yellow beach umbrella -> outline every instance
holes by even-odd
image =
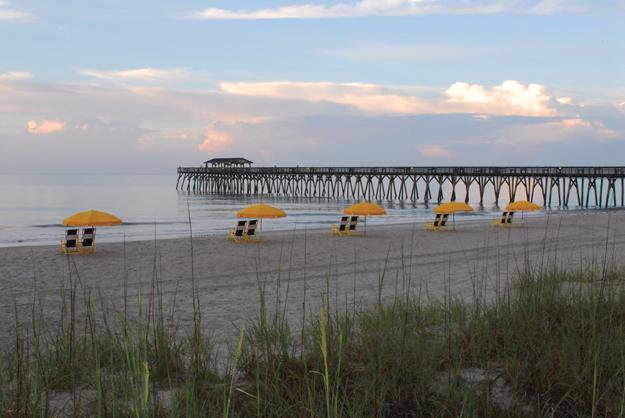
[[[257,218],[261,219],[266,218],[279,218],[286,217],[286,212],[281,209],[265,204],[255,204],[242,209],[237,212],[237,218]]]
[[[361,202],[350,206],[344,209],[344,214],[350,215],[365,216],[370,216],[385,215],[386,213],[385,209],[381,206],[370,202]]]
[[[386,215],[386,211],[382,206],[369,202],[361,202],[352,205],[344,209],[344,214],[349,215],[364,216],[365,220],[365,225],[364,230],[366,235],[366,222],[367,216],[377,216]]]
[[[122,220],[119,218],[109,213],[95,210],[90,210],[77,213],[63,220],[63,224],[67,226],[74,226],[78,227],[91,226],[113,226],[122,224]]]
[[[506,210],[509,211],[521,212],[530,211],[536,211],[541,209],[542,208],[538,205],[532,202],[528,201],[515,201],[517,202],[512,202],[507,205]]]
[[[454,214],[458,212],[466,212],[475,210],[471,206],[463,202],[450,202],[441,204],[434,209],[435,214]]]
[[[449,202],[438,205],[434,210],[435,214],[448,214],[446,215],[452,214],[453,225],[455,230],[455,213],[462,212],[467,212],[475,210],[471,206],[463,202]]]
[[[507,212],[521,212],[522,220],[524,217],[524,212],[537,211],[542,208],[538,205],[529,201],[518,201],[509,203],[506,207]]]
[[[256,218],[260,219],[260,227],[262,231],[262,219],[267,218],[271,219],[287,217],[286,211],[266,204],[255,204],[242,209],[237,212],[237,218]]]

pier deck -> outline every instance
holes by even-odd
[[[416,167],[244,167],[231,168],[211,167],[179,167],[176,189],[190,192],[241,195],[279,195],[297,197],[319,197],[376,200],[437,201],[456,200],[460,193],[465,201],[469,201],[469,194],[476,191],[482,204],[485,193],[491,190],[497,204],[502,194],[506,192],[508,200],[532,200],[538,196],[546,206],[615,207],[625,206],[625,166],[611,167],[476,167]]]

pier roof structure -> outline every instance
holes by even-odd
[[[229,158],[215,158],[205,161],[204,164],[207,168],[209,164],[213,167],[241,167],[250,166],[254,163],[246,158],[238,157],[231,157]]]

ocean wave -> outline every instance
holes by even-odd
[[[186,224],[189,222],[181,221],[152,221],[148,222],[123,222],[122,226],[135,226],[156,225],[171,225],[182,224]],[[66,226],[62,224],[34,224],[29,227],[38,228],[65,228]]]
[[[121,225],[126,226],[130,226],[149,225],[169,225],[184,224],[188,224],[188,222],[182,221],[151,221],[149,222],[125,222]]]

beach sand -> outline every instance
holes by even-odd
[[[70,272],[80,280],[79,300],[87,289],[118,309],[123,310],[126,279],[129,311],[135,312],[139,295],[148,301],[156,275],[159,280],[166,310],[175,309],[176,324],[183,330],[192,322],[192,276],[197,284],[204,327],[217,344],[229,341],[235,336],[242,321],[253,318],[259,311],[259,286],[266,286],[268,306],[273,306],[279,293],[289,319],[295,323],[301,320],[302,308],[309,314],[316,314],[324,293],[328,293],[332,305],[339,308],[375,304],[383,271],[382,297],[385,301],[409,287],[414,296],[426,300],[441,300],[447,296],[470,299],[476,296],[490,298],[503,290],[510,279],[529,259],[536,267],[558,265],[571,268],[607,261],[620,263],[625,245],[625,213],[620,211],[589,211],[530,218],[512,228],[498,228],[485,221],[459,221],[454,232],[427,232],[422,224],[411,224],[369,227],[366,236],[339,238],[330,234],[330,229],[263,233],[261,243],[236,243],[226,240],[225,234],[192,238],[193,252],[189,238],[120,243],[99,243],[96,253],[66,257],[57,246],[44,246],[0,248],[0,341],[0,345],[10,343],[15,308],[25,322],[29,317],[34,299],[42,302],[45,324],[53,327],[59,316],[60,290],[67,282]]]

